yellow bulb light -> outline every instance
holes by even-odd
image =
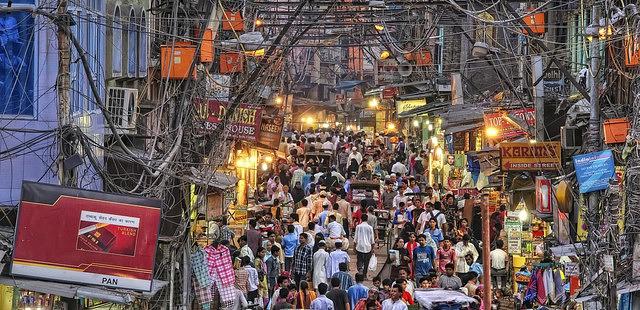
[[[492,138],[494,138],[498,136],[499,132],[499,130],[495,127],[489,127],[485,130],[487,137]]]
[[[420,126],[420,122],[417,120],[413,120],[413,121],[412,123],[415,128],[418,128]]]
[[[374,108],[378,107],[379,103],[379,100],[376,98],[371,98],[368,102],[368,104],[370,108]]]
[[[384,26],[380,24],[375,24],[377,25],[374,25],[375,30],[379,31],[383,31],[385,28]]]
[[[380,59],[383,60],[384,60],[390,57],[391,56],[390,52],[385,50],[386,51],[382,51],[380,55]]]
[[[390,130],[394,130],[396,127],[397,126],[393,123],[388,123],[387,125],[387,129]]]

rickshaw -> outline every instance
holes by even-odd
[[[373,227],[378,231],[378,243],[384,247],[385,243],[388,248],[391,248],[393,244],[393,240],[391,240],[392,234],[387,233],[391,229],[392,216],[389,210],[385,210],[382,203],[380,185],[379,181],[367,181],[359,180],[357,181],[353,181],[350,185],[347,200],[351,203],[352,211],[354,211],[360,208],[360,202],[367,197],[367,192],[372,193],[371,198],[375,201],[374,212],[377,218],[377,227]]]
[[[297,156],[295,159],[296,164],[302,164],[306,167],[314,168],[319,170],[323,169],[329,169],[335,162],[334,158],[333,153],[325,152],[311,152],[301,155]]]

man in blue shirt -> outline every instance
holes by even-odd
[[[467,264],[468,266],[469,264],[469,272],[475,272],[478,276],[482,276],[483,272],[483,268],[481,264],[474,260],[473,254],[470,253],[465,256],[465,260]]]
[[[285,271],[291,271],[291,266],[293,262],[294,253],[299,244],[298,236],[295,232],[295,227],[292,225],[287,225],[287,234],[283,237],[282,242],[282,246],[284,251],[285,265]]]
[[[432,247],[427,245],[426,237],[423,233],[417,237],[417,239],[419,246],[414,249],[413,254],[413,260],[415,263],[415,272],[416,282],[418,282],[421,278],[426,276],[434,270],[435,253]]]
[[[355,278],[356,284],[350,287],[347,292],[349,299],[349,303],[351,307],[351,310],[353,310],[360,299],[368,297],[369,288],[363,285],[364,278],[364,274],[360,273],[356,273]]]
[[[403,227],[404,223],[409,222],[409,223],[413,222],[413,217],[412,212],[406,210],[406,204],[403,202],[399,202],[398,205],[398,211],[397,209],[394,215],[393,224],[398,225]]]
[[[310,307],[311,310],[334,310],[334,304],[332,300],[328,299],[325,295],[327,293],[328,289],[328,285],[325,283],[320,283],[318,286],[318,292],[319,296],[314,300],[311,302]]]

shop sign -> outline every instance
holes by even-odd
[[[280,116],[276,116],[274,117],[263,117],[260,128],[260,135],[258,138],[258,143],[262,146],[272,150],[278,150],[280,145],[280,141],[281,141],[284,122],[284,117]]]
[[[514,254],[520,254],[522,251],[522,224],[518,218],[508,217],[505,220],[505,231],[507,234],[507,242],[508,252],[513,255]]]
[[[230,137],[233,138],[252,141],[256,141],[259,136],[260,132],[262,117],[262,109],[258,107],[246,104],[240,104],[231,116],[226,125]],[[215,130],[223,123],[223,119],[230,103],[216,100],[208,100],[206,104],[201,101],[196,101],[196,107],[199,115],[204,121],[204,130]]]
[[[502,170],[507,171],[526,171],[549,170],[558,170],[561,166],[561,147],[560,142],[517,143],[513,142],[506,142],[500,144]]]
[[[384,88],[382,91],[382,99],[390,99],[394,98],[397,93],[397,88],[395,87],[387,87],[389,88]]]
[[[428,103],[427,102],[425,98],[421,98],[423,99],[402,100],[400,100],[396,101],[397,114],[399,114],[419,107],[424,106]]]
[[[568,276],[580,276],[580,269],[578,263],[574,262],[568,262],[564,264],[565,271],[565,275]]]
[[[127,196],[24,181],[22,187],[22,199],[17,221],[11,271],[12,275],[60,281],[143,291],[150,291],[153,278],[154,263],[159,229],[162,201],[135,196]]]
[[[560,69],[556,66],[551,66],[545,71],[543,83],[544,87],[544,94],[546,98],[558,98],[565,97],[569,89],[567,86],[569,82]]]
[[[610,149],[604,151],[596,152],[579,155],[573,157],[573,161],[579,186],[580,193],[586,193],[609,188],[609,180],[614,177],[615,171],[613,155]]]
[[[526,131],[505,119],[505,112],[497,112],[495,113],[490,113],[484,114],[484,120],[485,128],[490,127],[496,128],[498,131],[498,140],[505,140],[521,136],[526,135]],[[524,108],[511,111],[508,113],[526,122],[530,126],[535,127],[535,109],[531,108]]]
[[[552,185],[550,180],[544,177],[538,176],[535,180],[536,207],[536,211],[543,214],[551,214],[552,210],[552,202],[553,204],[552,196]]]
[[[231,85],[231,77],[228,75],[220,75],[214,74],[207,78],[207,91],[209,98],[222,101],[228,101],[230,93]]]

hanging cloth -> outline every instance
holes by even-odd
[[[208,246],[204,249],[207,254],[207,262],[209,269],[209,273],[212,278],[215,273],[220,281],[222,286],[231,286],[235,285],[235,273],[233,268],[233,264],[231,258],[228,248],[222,245],[218,245],[218,247]]]
[[[555,292],[555,288],[553,276],[553,271],[551,268],[547,269],[543,272],[544,278],[545,287],[545,291],[547,294],[547,298],[549,303],[552,303],[555,299],[556,297]]]
[[[547,295],[544,282],[544,276],[543,271],[544,270],[540,269],[536,272],[537,276],[537,299],[539,304],[541,305],[545,305],[547,301]]]
[[[523,297],[524,302],[532,303],[535,299],[536,301],[538,288],[537,287],[538,283],[537,280],[538,276],[536,271],[534,271],[531,275],[529,283],[525,292],[524,299]]]
[[[565,296],[565,292],[562,277],[561,271],[562,270],[558,269],[554,271],[553,276],[553,280],[555,287],[555,299],[552,301],[557,304],[564,302]]]
[[[207,263],[207,255],[205,251],[198,247],[191,256],[191,263],[194,277],[197,281],[198,285],[202,287],[211,287],[212,283],[209,273],[210,274]]]

